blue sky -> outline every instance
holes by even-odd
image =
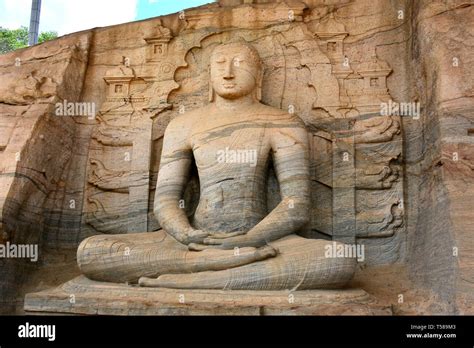
[[[138,20],[173,13],[178,12],[186,8],[195,7],[204,4],[212,2],[212,0],[138,0],[137,8],[137,12],[136,19]]]
[[[212,2],[214,0],[42,0],[40,31],[56,31],[61,35],[92,28],[112,25],[144,19],[181,11],[186,8],[193,7]],[[24,26],[28,28],[31,8],[31,0],[0,0],[0,26],[7,28],[14,29]]]

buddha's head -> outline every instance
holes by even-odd
[[[216,47],[211,54],[210,63],[210,102],[214,101],[215,93],[221,97],[226,99],[235,100],[252,94],[257,102],[261,99],[261,84],[263,75],[262,68],[262,63],[256,49],[249,44],[243,41],[233,43],[223,44]]]

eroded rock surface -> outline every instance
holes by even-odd
[[[48,269],[50,251],[72,254],[82,240],[91,235],[156,231],[161,228],[152,213],[164,132],[170,121],[207,105],[209,94],[209,55],[215,45],[240,37],[255,46],[263,60],[262,103],[287,112],[299,114],[309,132],[311,187],[311,222],[300,234],[306,238],[326,238],[365,246],[365,256],[356,279],[361,288],[382,287],[379,277],[397,278],[396,271],[364,277],[378,267],[405,267],[410,279],[397,292],[422,301],[417,291],[432,292],[422,312],[473,313],[473,270],[472,213],[474,207],[473,158],[472,31],[473,6],[469,1],[393,1],[373,0],[241,1],[225,0],[164,17],[79,33],[0,57],[0,239],[21,244],[40,244],[40,263],[34,264],[22,259],[0,259],[0,296],[4,312],[12,312],[13,299],[30,273]],[[57,116],[56,104],[66,101],[94,104],[96,116]],[[186,214],[192,218],[199,198],[199,183],[195,177],[184,194]],[[278,181],[269,173],[266,205],[270,210],[280,202]],[[428,305],[433,297],[440,300],[441,308]],[[399,309],[398,315],[415,311]],[[399,296],[387,300],[396,305]],[[388,106],[399,104],[398,111]]]

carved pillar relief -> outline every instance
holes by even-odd
[[[107,71],[104,77],[107,88],[107,97],[101,108],[98,119],[98,123],[93,131],[88,172],[88,203],[86,207],[86,223],[99,233],[128,233],[143,232],[158,228],[149,211],[150,173],[151,166],[153,117],[166,107],[166,95],[175,85],[173,81],[167,91],[159,82],[173,77],[174,66],[169,59],[169,43],[172,38],[171,31],[159,23],[154,33],[146,38],[146,62],[130,62],[126,56],[122,65]]]

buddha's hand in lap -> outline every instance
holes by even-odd
[[[188,245],[194,243],[203,243],[204,239],[208,237],[210,233],[202,230],[192,229],[191,229],[183,233],[176,235],[175,236],[175,240],[176,239],[181,243],[185,245]]]
[[[193,243],[189,244],[189,250],[199,251],[209,249],[230,249],[248,247],[253,247],[258,248],[263,246],[267,244],[266,241],[257,239],[248,234],[245,234],[245,232],[238,232],[225,235],[218,234],[210,235],[203,239],[202,243]]]
[[[209,239],[212,240],[216,239],[218,240],[241,235],[246,233],[244,232],[233,232],[229,233],[225,232],[209,232],[197,229],[191,229],[179,235],[175,238],[181,243],[188,246],[192,244],[206,245],[205,240]]]

